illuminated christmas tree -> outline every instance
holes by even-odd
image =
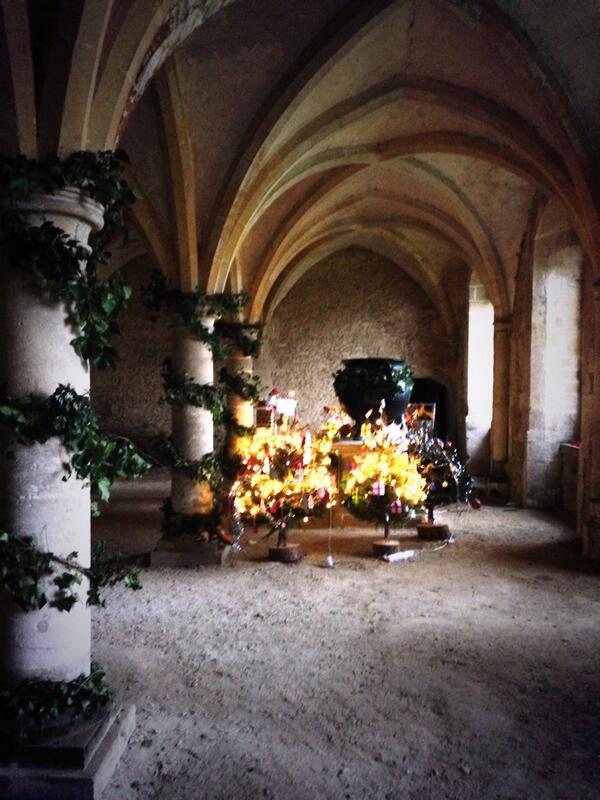
[[[288,547],[288,530],[291,525],[310,516],[320,514],[335,503],[336,490],[334,477],[331,471],[331,437],[322,435],[315,437],[306,429],[297,424],[284,419],[277,427],[258,427],[250,434],[240,438],[237,450],[242,463],[241,469],[231,491],[235,509],[244,520],[269,526],[268,536],[277,532],[277,548]]]
[[[415,508],[422,506],[426,499],[426,483],[419,470],[419,459],[407,451],[407,441],[391,441],[381,423],[373,425],[369,424],[362,425],[361,434],[363,442],[360,452],[356,455],[343,482],[344,503],[350,512],[359,518],[375,521],[384,525],[385,539],[390,539],[390,526],[394,523],[403,523]]]
[[[461,461],[456,448],[448,441],[444,442],[436,437],[425,436],[416,438],[410,448],[419,459],[421,473],[426,482],[426,490],[427,496],[424,504],[428,513],[427,525],[418,526],[419,534],[427,538],[449,538],[447,526],[435,525],[435,508],[452,504],[456,502],[469,502],[473,508],[480,508],[480,502],[472,497],[474,486],[474,480]]]

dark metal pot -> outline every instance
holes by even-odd
[[[413,383],[412,370],[403,360],[386,358],[355,358],[343,360],[344,366],[334,374],[334,388],[338,398],[346,411],[355,420],[355,433],[358,434],[368,412],[372,409],[371,419],[378,419],[381,402],[385,400],[385,416],[387,421],[401,421],[409,401]]]

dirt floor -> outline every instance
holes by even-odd
[[[143,570],[143,590],[135,593],[119,588],[110,592],[108,610],[95,612],[94,654],[107,668],[111,683],[137,705],[137,728],[104,796],[105,800],[336,799],[342,798],[447,800],[597,800],[600,796],[600,571],[581,562],[571,529],[547,515],[499,507],[485,507],[479,512],[445,514],[457,541],[440,552],[421,553],[415,561],[391,565],[370,558],[370,528],[335,530],[332,541],[335,569],[324,568],[328,531],[304,531],[300,537],[308,554],[302,564],[285,566],[264,561],[265,544],[251,545],[233,567]],[[96,528],[129,553],[148,551],[157,538],[159,486],[148,482],[130,494],[121,493]],[[411,531],[404,531],[403,547],[421,546]]]

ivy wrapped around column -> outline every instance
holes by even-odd
[[[41,160],[0,156],[0,245],[7,267],[1,271],[0,322],[3,357],[0,361],[0,487],[0,602],[7,624],[0,662],[0,713],[8,724],[20,722],[22,729],[65,714],[71,721],[106,704],[110,696],[101,667],[90,663],[90,605],[104,605],[101,589],[122,580],[131,589],[139,588],[138,574],[98,544],[90,554],[90,492],[96,514],[99,502],[108,499],[112,482],[118,478],[138,478],[152,465],[129,440],[103,432],[89,401],[89,364],[98,368],[115,367],[118,355],[110,340],[119,332],[118,317],[132,293],[117,274],[102,282],[98,269],[110,259],[105,246],[123,225],[124,214],[136,197],[122,176],[127,159],[122,152],[79,152],[63,160],[52,154]]]
[[[234,393],[246,401],[259,400],[260,388],[258,380],[243,370],[232,369],[230,365],[215,370],[213,365],[206,369],[205,382],[200,383],[183,368],[176,369],[172,359],[166,359],[161,370],[164,389],[162,401],[170,404],[173,409],[174,430],[172,438],[162,443],[162,454],[172,471],[172,494],[163,505],[163,530],[168,537],[186,534],[208,539],[218,535],[224,505],[222,496],[227,480],[233,480],[236,470],[236,460],[226,446],[233,434],[247,432],[247,427],[240,426],[228,406],[228,394]],[[246,293],[224,293],[208,294],[200,291],[186,292],[169,287],[162,273],[156,271],[145,291],[145,303],[152,314],[169,313],[178,327],[179,335],[176,346],[194,347],[193,342],[200,343],[207,349],[198,348],[198,358],[208,351],[214,360],[221,362],[236,351],[246,357],[259,355],[262,328],[260,324],[243,322],[230,318],[240,314],[248,300]],[[208,426],[201,457],[191,457],[182,450],[188,443],[180,428],[186,407],[207,411],[210,417],[203,420],[198,414],[189,424],[189,437],[198,435],[197,426]],[[222,426],[225,432],[223,446],[215,453],[207,440],[212,437],[212,423]],[[183,476],[190,491],[188,502],[181,498],[179,476]],[[186,336],[193,340],[185,345]]]
[[[0,218],[0,245],[5,251],[11,267],[31,273],[40,289],[53,300],[64,302],[68,310],[68,320],[79,332],[71,344],[80,357],[98,368],[115,367],[119,355],[109,341],[119,332],[117,320],[119,313],[126,307],[132,290],[124,284],[119,274],[115,273],[105,281],[100,280],[97,267],[108,263],[111,254],[105,249],[111,239],[124,227],[124,214],[136,199],[135,192],[121,176],[129,159],[123,151],[82,152],[75,153],[62,161],[54,153],[39,161],[20,155],[15,158],[0,155],[0,198],[3,202]],[[31,226],[21,211],[28,198],[41,192],[50,197],[65,189],[69,191],[77,189],[81,196],[95,201],[102,206],[103,227],[89,235],[89,244],[83,243],[49,221]]]

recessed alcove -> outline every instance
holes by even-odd
[[[459,352],[447,348],[443,319],[423,289],[403,271],[401,266],[371,251],[356,246],[336,252],[312,267],[289,291],[269,316],[265,330],[264,352],[256,363],[256,370],[266,385],[296,391],[302,417],[313,426],[323,420],[323,406],[339,405],[332,386],[332,375],[342,364],[343,358],[364,357],[383,357],[404,358],[414,369],[416,375],[441,375],[447,385],[456,386],[459,380]]]

